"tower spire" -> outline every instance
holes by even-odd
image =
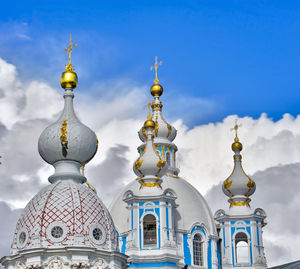
[[[238,130],[241,125],[238,125],[236,120],[234,127],[230,129],[231,131],[235,130],[235,136],[234,141],[232,144],[232,149],[235,154],[233,155],[234,161],[234,167],[232,172],[230,176],[224,181],[223,186],[223,191],[229,198],[228,202],[230,203],[230,209],[236,212],[245,213],[249,211],[250,207],[249,202],[252,200],[249,198],[255,191],[255,182],[245,173],[243,169],[241,159],[242,161],[242,156],[240,153],[243,148],[242,144],[239,140],[238,135]]]
[[[138,177],[137,179],[141,185],[140,188],[141,189],[144,187],[157,187],[161,188],[161,181],[162,183],[161,177],[165,175],[167,168],[166,162],[162,159],[155,149],[153,140],[154,136],[155,123],[152,119],[150,110],[151,102],[148,105],[149,111],[149,115],[148,113],[147,119],[144,123],[143,128],[143,132],[146,137],[146,145],[140,153],[140,155],[134,164],[133,169],[135,173]]]
[[[150,92],[154,99],[151,104],[152,112],[152,119],[155,123],[155,127],[153,135],[154,136],[153,141],[156,151],[162,159],[166,161],[168,165],[167,175],[177,178],[178,176],[179,170],[176,165],[176,153],[177,149],[176,145],[172,143],[175,138],[177,133],[176,129],[172,126],[163,118],[162,111],[163,106],[160,97],[163,92],[163,87],[159,83],[157,76],[157,70],[160,65],[162,65],[162,61],[158,62],[156,55],[155,60],[155,64],[151,68],[151,70],[155,70],[155,77],[154,84],[150,87]],[[142,141],[146,144],[147,136],[143,126],[139,132],[139,136]],[[145,146],[143,145],[138,148],[140,149]],[[148,108],[149,110],[149,103]]]
[[[90,161],[97,152],[98,142],[96,135],[93,131],[79,121],[75,113],[73,106],[73,101],[74,95],[73,91],[77,85],[78,79],[77,75],[73,70],[71,63],[71,54],[72,50],[78,43],[72,43],[72,35],[70,35],[70,43],[68,48],[64,51],[69,53],[69,62],[61,76],[61,86],[65,89],[64,98],[64,108],[62,113],[58,120],[44,130],[39,139],[39,152],[42,158],[47,162],[51,164],[55,167],[55,174],[49,177],[49,180],[52,184],[58,180],[67,179],[72,179],[83,184],[86,180],[85,176],[80,173],[80,167],[83,166]]]

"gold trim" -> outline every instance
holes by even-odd
[[[141,166],[143,162],[143,160],[137,160],[134,165],[135,169],[139,170],[139,169]]]
[[[157,138],[159,128],[159,124],[157,120],[157,116],[156,115],[155,128],[155,135]]]
[[[89,189],[91,189],[94,193],[95,191],[95,189],[86,181],[85,183]]]
[[[159,183],[160,178],[159,180],[158,176],[155,180],[157,181],[153,182],[143,182],[145,181],[141,178],[139,179],[142,183],[139,189],[141,190],[143,187],[155,187],[155,186],[160,188],[161,189],[162,189],[161,185]]]
[[[82,176],[84,176],[84,171],[85,165],[83,165],[85,164],[81,165],[81,168]]]
[[[62,147],[62,154],[65,158],[66,157],[68,152],[67,153],[68,147],[68,140],[66,135],[67,133],[67,120],[64,120],[61,125],[61,130],[60,128],[61,134],[60,139]]]
[[[230,208],[232,208],[234,206],[245,206],[250,207],[249,203],[246,201],[235,201],[237,202],[233,202],[230,204]]]
[[[179,176],[168,174],[164,175],[169,177],[178,179],[179,177]]]
[[[162,155],[164,159],[165,157],[165,146],[162,145]]]

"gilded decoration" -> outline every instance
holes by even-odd
[[[157,177],[155,182],[144,182],[143,178],[142,180],[141,178],[140,180],[142,183],[140,187],[140,189],[144,188],[145,187],[160,187],[158,188],[162,189],[161,185],[159,183],[159,178]]]
[[[229,189],[232,183],[232,179],[230,182],[229,178],[227,178],[224,183],[224,188],[230,193],[231,193]]]
[[[72,35],[70,35],[70,42],[68,46],[64,51],[65,55],[67,52],[69,55],[69,59],[68,63],[65,67],[65,69],[66,71],[62,73],[61,80],[61,84],[62,88],[66,89],[67,88],[74,89],[76,88],[78,83],[78,79],[77,75],[74,71],[74,69],[71,63],[71,54],[73,50],[73,48],[77,46],[77,41],[76,43],[72,43]]]
[[[66,157],[68,152],[67,153],[68,147],[68,140],[66,135],[67,133],[67,120],[64,120],[62,123],[60,131],[61,131],[60,142],[61,140],[62,150],[62,154],[65,158]]]
[[[158,67],[162,65],[162,61],[158,62],[158,58],[159,57],[155,56],[155,62],[154,66],[151,66],[150,68],[151,72],[153,70],[155,70],[155,76],[154,83],[156,84],[160,83],[159,82],[157,74]]]
[[[138,159],[135,163],[135,169],[139,170],[139,169],[141,166],[143,162],[143,160]]]
[[[165,175],[172,178],[174,178],[178,179],[179,177],[179,176],[168,174]]]
[[[157,120],[157,116],[156,118],[155,125],[155,135],[157,138],[159,128],[159,124]]]
[[[64,54],[68,53],[69,55],[69,61],[65,68],[67,70],[65,71],[69,71],[73,72],[73,67],[71,63],[71,54],[73,50],[73,48],[77,46],[78,43],[77,42],[73,43],[72,42],[72,34],[70,34],[70,42],[67,48],[67,49],[64,50]]]
[[[249,203],[246,201],[233,201],[235,202],[231,202],[230,207],[231,208],[234,206],[245,206],[250,207]]]

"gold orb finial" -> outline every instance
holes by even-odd
[[[157,78],[157,73],[158,67],[162,65],[162,61],[158,62],[157,57],[156,55],[155,57],[155,65],[150,67],[151,72],[153,70],[155,70],[155,76],[154,83],[151,88],[150,91],[152,95],[152,96],[157,97],[161,96],[163,92],[163,88],[159,83],[158,76]]]
[[[77,46],[77,42],[73,43],[72,42],[72,34],[70,34],[70,42],[67,48],[67,49],[63,50],[65,55],[68,51],[69,57],[69,61],[67,65],[65,67],[66,71],[62,73],[61,80],[61,87],[65,89],[68,88],[74,89],[76,88],[78,83],[78,79],[77,75],[74,71],[73,67],[71,63],[71,55],[73,48]]]
[[[243,125],[239,124],[238,126],[237,122],[237,118],[235,121],[235,125],[232,129],[231,127],[231,131],[235,130],[235,134],[234,143],[232,145],[232,149],[234,152],[238,151],[242,151],[243,148],[242,143],[239,142],[238,133],[238,129]]]

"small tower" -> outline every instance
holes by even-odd
[[[263,209],[258,208],[253,211],[250,206],[250,196],[255,192],[256,186],[254,181],[244,172],[241,161],[243,156],[240,153],[243,147],[238,137],[237,132],[240,126],[236,124],[232,130],[235,130],[235,137],[232,145],[232,149],[234,153],[234,167],[232,173],[223,183],[223,192],[229,197],[228,201],[230,204],[228,212],[220,209],[215,213],[215,220],[217,221],[219,234],[219,249],[218,254],[221,260],[223,269],[236,267],[251,268],[267,268],[266,258],[265,257],[262,236],[262,229],[266,224],[265,220],[266,214]]]
[[[157,61],[157,57],[155,57],[155,64],[150,68],[155,70],[155,75],[154,84],[152,85],[150,90],[151,94],[154,98],[151,105],[153,112],[152,117],[155,122],[155,128],[153,133],[154,137],[154,146],[156,151],[160,156],[167,164],[168,168],[166,172],[166,175],[177,178],[179,173],[179,169],[177,168],[176,159],[177,146],[173,142],[177,134],[177,130],[165,120],[162,114],[162,108],[163,106],[160,97],[163,93],[163,87],[159,83],[157,75],[157,69],[163,63]],[[143,126],[139,132],[140,139],[144,142],[146,141],[146,136],[144,127]],[[142,149],[144,145],[141,145],[138,150]]]
[[[66,50],[69,54],[69,62],[61,77],[61,85],[64,90],[64,109],[58,120],[46,128],[40,136],[38,143],[38,149],[41,156],[46,162],[54,166],[55,172],[48,179],[51,184],[42,189],[39,193],[32,198],[23,211],[17,223],[12,243],[10,256],[3,257],[0,261],[5,268],[14,269],[39,269],[43,268],[56,269],[77,269],[88,268],[95,269],[99,268],[116,269],[122,269],[126,267],[127,257],[119,252],[117,232],[109,212],[97,194],[86,184],[87,178],[80,172],[80,168],[90,161],[97,152],[98,141],[95,133],[78,119],[73,109],[73,91],[77,85],[77,75],[73,70],[71,63],[71,55],[72,49],[78,43],[72,44],[70,35],[70,44]]]

